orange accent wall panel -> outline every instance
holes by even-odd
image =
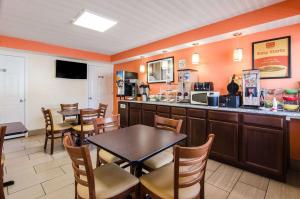
[[[53,45],[40,42],[32,41],[13,37],[3,36],[0,35],[0,47],[3,47],[16,49],[30,51],[45,53],[46,53],[59,56],[63,56],[73,58],[89,60],[100,61],[109,62],[111,61],[111,57],[109,55],[81,50],[63,47],[61,46]]]
[[[239,47],[243,49],[243,58],[242,62],[233,62],[233,51],[237,46],[236,39],[231,39],[204,45],[193,48],[189,48],[169,53],[165,55],[159,55],[143,59],[145,66],[147,61],[154,60],[165,57],[174,56],[175,70],[175,85],[177,82],[177,75],[176,71],[178,66],[178,61],[185,58],[187,66],[192,67],[198,70],[197,74],[199,81],[213,81],[215,90],[219,91],[223,94],[227,94],[226,86],[229,82],[230,78],[233,74],[241,74],[243,69],[252,69],[252,42],[290,35],[292,40],[291,45],[291,72],[292,77],[284,79],[265,79],[261,80],[261,88],[298,88],[298,83],[300,80],[300,56],[298,56],[296,52],[300,52],[300,24],[290,26],[271,30],[263,32],[245,36],[239,38]],[[139,70],[140,60],[135,61],[127,62],[114,65],[114,73],[119,70],[125,70],[134,72],[138,72],[140,81],[147,82],[146,73],[140,73]],[[200,55],[200,65],[193,66],[191,62],[191,56],[196,50]],[[154,94],[159,92],[159,89],[162,84],[150,84],[150,93]],[[115,97],[114,110],[117,111],[117,99]],[[114,82],[114,94],[116,94],[116,85]]]
[[[138,55],[162,49],[164,49],[184,43],[190,42],[225,33],[253,26],[260,24],[269,22],[280,19],[289,17],[300,14],[300,5],[299,0],[288,0],[280,3],[244,14],[235,17],[202,27],[186,32],[144,45],[136,48],[125,51],[112,55],[112,61],[116,61],[121,60]]]

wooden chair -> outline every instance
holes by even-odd
[[[119,129],[120,127],[120,116],[119,114],[117,115],[113,115],[112,117],[102,118],[98,118],[94,120],[94,126],[95,134],[103,133],[106,132],[106,129],[112,130],[113,129]],[[100,149],[98,146],[97,151],[97,159],[96,163],[98,168],[101,164],[113,163],[120,164],[124,162],[124,161],[114,155],[103,149]]]
[[[204,199],[204,185],[205,173],[207,162],[210,152],[214,138],[214,134],[210,134],[208,137],[208,140],[204,145],[196,147],[186,147],[174,146],[175,162],[169,164],[141,177],[140,179],[141,185],[141,198],[148,194],[154,199],[158,198],[179,199],[186,199],[199,198]]]
[[[116,199],[123,198],[136,191],[139,181],[138,179],[115,164],[113,163],[104,165],[95,169],[92,168],[91,156],[87,145],[79,147],[74,147],[74,145],[71,136],[67,135],[64,139],[64,145],[72,161],[72,165],[74,173],[75,181],[75,198],[81,199],[85,198],[94,199],[107,198],[111,198]]]
[[[84,142],[86,135],[91,135],[94,133],[94,129],[93,120],[100,117],[100,109],[81,109],[80,112],[80,125],[77,125],[72,127],[74,133],[78,135],[80,144],[81,146]]]
[[[143,164],[145,169],[149,171],[151,171],[159,168],[173,161],[173,149],[172,147],[146,160]],[[166,118],[155,115],[155,117],[154,126],[157,128],[169,130],[175,133],[180,133],[182,124],[182,120],[178,120]]]
[[[61,111],[70,110],[78,110],[79,104],[80,103],[76,103],[72,104],[60,104],[61,110]],[[63,122],[69,123],[72,124],[78,124],[78,120],[77,116],[63,116]]]
[[[3,152],[3,146],[6,129],[6,126],[0,126],[0,158],[1,162],[0,175],[0,198],[5,198],[4,192],[4,188],[3,184],[4,184],[3,180],[4,172],[4,160],[5,160]]]
[[[66,123],[62,123],[54,124],[52,114],[50,109],[41,108],[45,121],[45,127],[46,133],[45,137],[44,150],[48,149],[47,148],[48,139],[51,139],[51,154],[53,154],[54,146],[54,140],[59,138],[63,139],[65,133],[70,132],[71,132],[72,127],[70,124]]]
[[[105,104],[99,103],[100,115],[100,117],[105,118],[106,117],[106,113],[108,106],[108,104]]]

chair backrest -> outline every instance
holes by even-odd
[[[174,149],[174,199],[179,199],[179,189],[182,188],[189,187],[205,179],[205,173],[207,162],[215,135],[213,134],[209,134],[207,142],[204,145],[196,147],[185,147],[175,146]]]
[[[49,131],[49,127],[48,129],[49,126],[52,132],[53,130],[53,119],[52,114],[50,109],[46,109],[42,107],[41,109],[45,120],[45,127],[47,131]]]
[[[120,115],[118,114],[110,117],[104,118],[96,118],[94,121],[94,128],[95,134],[97,134],[101,133],[101,129],[103,133],[104,131],[105,133],[105,129],[109,128],[113,128],[118,129],[120,128]]]
[[[99,105],[100,113],[100,117],[105,118],[108,105],[109,104],[104,104],[100,103]]]
[[[82,128],[85,125],[93,125],[93,120],[100,117],[100,109],[80,109],[80,123]]]
[[[72,104],[60,104],[61,108],[61,111],[68,110],[77,110],[79,106],[79,103],[76,103]]]
[[[3,147],[4,139],[6,131],[6,126],[0,126],[0,160],[2,160]]]
[[[68,153],[71,159],[75,180],[75,186],[76,188],[78,183],[79,184],[85,187],[89,190],[89,198],[92,199],[96,199],[95,188],[95,184],[93,171],[90,153],[87,145],[86,145],[79,147],[75,147],[71,137],[70,135],[66,135],[63,142],[64,146]]]
[[[182,120],[180,118],[179,120],[167,118],[158,116],[159,115],[155,115],[154,126],[157,128],[170,130],[176,133],[180,133],[182,124]]]

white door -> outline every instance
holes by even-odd
[[[106,104],[108,104],[107,116],[108,116],[112,113],[113,109],[113,71],[112,67],[108,66],[89,66],[89,107],[92,108],[96,108],[98,107],[100,102]]]
[[[24,58],[20,57],[12,56],[0,55],[0,123],[15,122],[22,122],[24,125],[25,119],[25,105],[24,101],[25,91],[25,81],[24,77],[25,67],[25,63]]]

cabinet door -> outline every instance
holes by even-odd
[[[278,130],[260,127],[253,126],[243,125],[243,160],[246,165],[252,168],[257,169],[265,173],[283,175],[283,156],[284,152],[283,143],[284,139],[282,130]]]
[[[150,126],[154,126],[154,117],[156,113],[155,111],[145,110],[143,110],[142,117],[142,124]]]
[[[183,121],[182,124],[181,129],[181,133],[187,134],[186,133],[186,120],[187,122],[186,116],[178,115],[171,115],[172,120],[173,119],[178,119],[176,120],[181,119]],[[179,144],[183,146],[187,146],[188,142],[187,140],[189,139],[187,137],[186,139],[180,142]]]
[[[170,118],[170,114],[169,113],[157,112],[157,115],[161,117]]]
[[[137,124],[141,124],[141,117],[142,119],[141,109],[134,108],[130,108],[129,119],[129,125],[131,126]]]
[[[234,161],[234,162],[238,161],[238,127],[237,123],[222,122],[220,121],[209,120],[209,126],[207,134],[211,133],[215,134],[215,137],[211,152],[212,155],[217,158],[220,158],[226,161]]]
[[[129,120],[128,111],[129,113],[128,103],[124,102],[119,102],[118,111],[118,112],[120,115],[120,124],[122,128],[125,127],[129,126],[128,125],[128,118]]]
[[[187,119],[187,128],[188,142],[188,146],[199,146],[205,143],[206,141],[206,119],[201,118],[189,117]]]

